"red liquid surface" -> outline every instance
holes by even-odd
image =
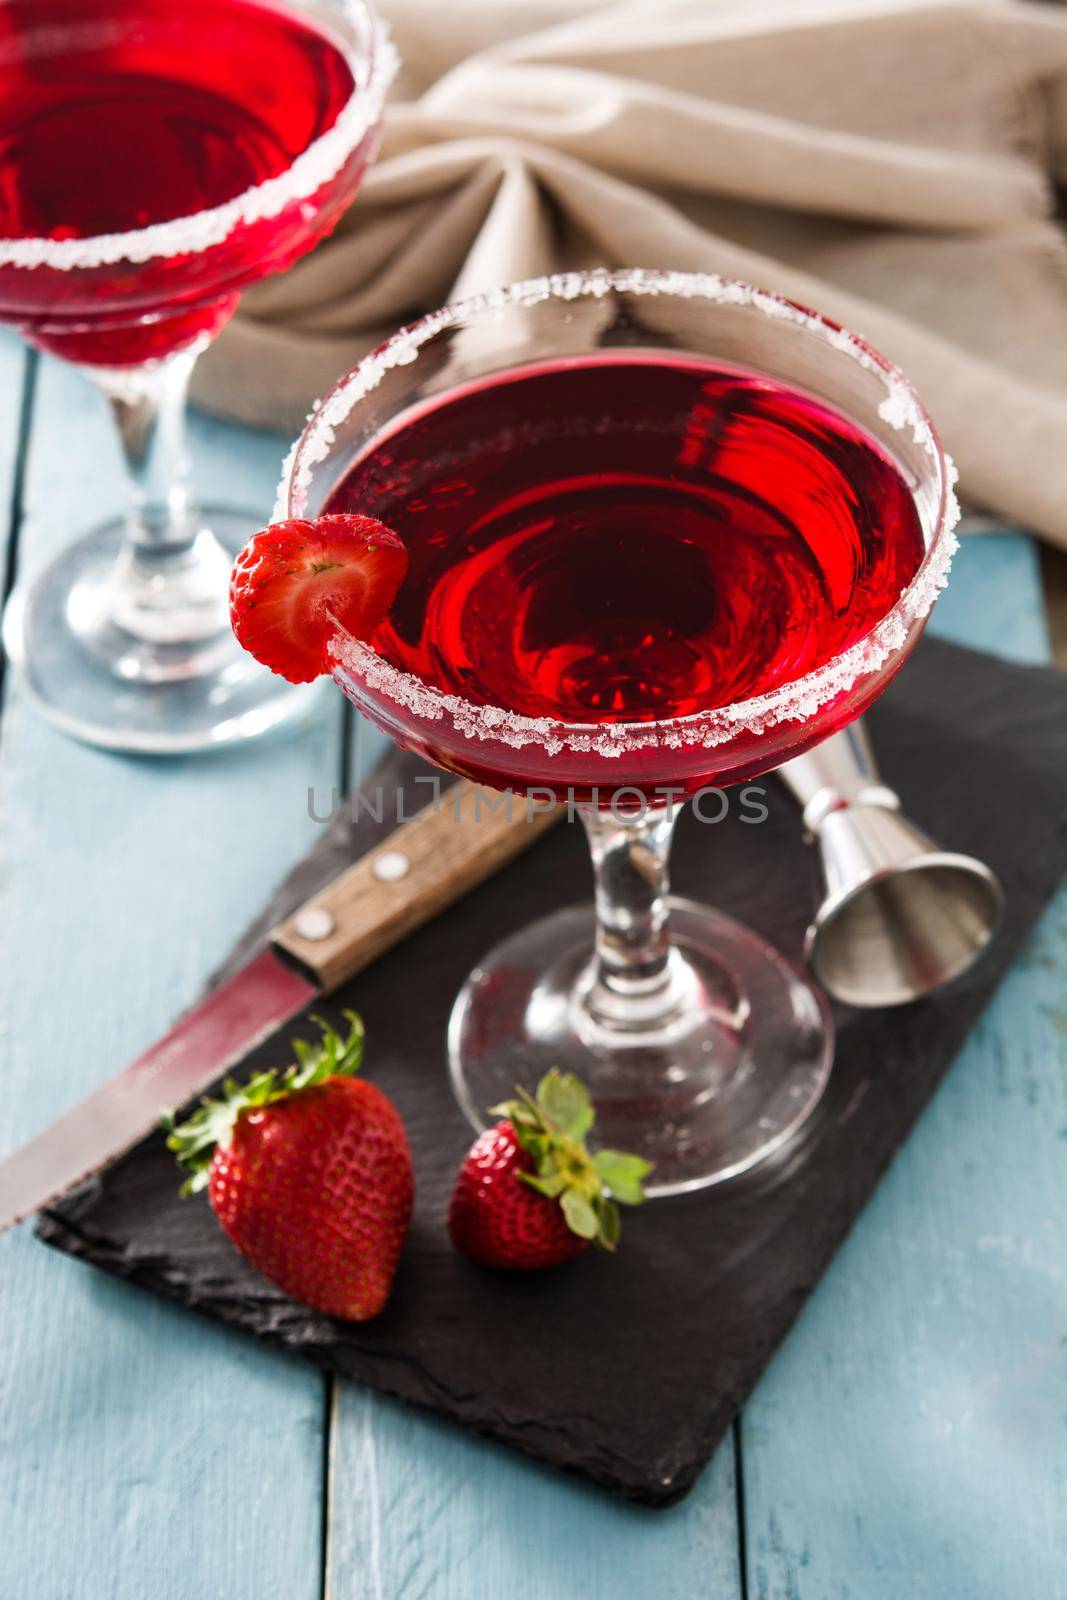
[[[444,691],[529,716],[588,723],[658,721],[743,701],[806,675],[862,638],[892,607],[920,564],[925,548],[913,498],[898,468],[855,424],[799,393],[763,378],[693,360],[624,356],[525,369],[455,393],[404,420],[349,471],[327,509],[370,512],[397,530],[410,550],[410,573],[373,646],[388,662]],[[602,773],[584,771],[563,757],[538,763],[532,750],[499,751],[499,764],[436,746],[430,723],[420,747],[433,758],[498,783],[560,782],[564,770],[585,780],[632,781],[631,763],[604,762]],[[670,752],[657,751],[639,764],[667,782],[682,769]],[[688,789],[717,771],[713,750],[683,776]]]
[[[339,46],[305,15],[256,0],[7,0],[0,8],[0,238],[83,239],[135,230],[212,209],[287,169],[310,144],[333,125],[353,90],[353,74]],[[68,271],[0,266],[0,316],[19,323],[32,339],[74,360],[124,363],[166,353],[227,320],[242,284],[285,266],[325,232],[354,191],[370,153],[365,147],[321,193],[256,223],[239,227],[229,238],[201,252]]]

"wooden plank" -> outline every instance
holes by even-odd
[[[330,1470],[330,1529],[327,1600],[470,1600],[476,1596],[552,1600],[574,1595],[587,1600],[615,1600],[623,1594],[669,1600],[731,1600],[740,1595],[733,1446],[728,1438],[689,1499],[662,1513],[626,1505],[447,1424],[353,1385],[341,1384],[335,1413]]]
[[[324,1383],[313,1371],[50,1253],[24,1228],[0,1240],[3,1293],[0,1410],[4,1470],[0,1484],[0,1593],[7,1599],[106,1600],[138,1594],[256,1600],[269,1593],[310,1600],[321,1595]],[[0,1150],[16,1144],[148,1043],[190,999],[279,875],[314,839],[306,788],[336,782],[340,748],[338,714],[285,740],[194,761],[156,762],[118,759],[78,746],[48,729],[11,685],[0,732],[0,802],[3,831],[2,969],[6,977],[1,1045]],[[29,456],[23,558],[32,565],[121,502],[118,459],[102,409],[80,377],[44,362]],[[195,439],[206,492],[270,507],[282,441],[198,425]]]
[[[1063,1181],[1062,1073],[1067,1062],[1064,975],[1067,964],[1067,897],[1062,892],[1002,988],[745,1410],[743,1433],[748,1595],[757,1600],[1000,1600],[1067,1595],[1067,1445],[1062,1428],[1062,1342],[1067,1291],[1067,1186]],[[966,544],[935,622],[940,633],[1022,659],[1043,659],[1047,647],[1035,549],[1021,536],[976,538]]]
[[[1017,533],[966,535],[953,564],[948,585],[940,598],[929,622],[930,632],[939,637],[1012,660],[1040,665],[1049,659],[1048,627],[1042,586],[1040,549],[1036,542]]]

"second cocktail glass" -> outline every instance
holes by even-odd
[[[905,378],[860,340],[804,309],[747,286],[698,275],[633,271],[574,274],[517,285],[434,313],[369,356],[319,407],[298,444],[281,488],[280,517],[361,510],[393,526],[408,545],[411,567],[390,619],[368,644],[337,634],[333,675],[358,708],[400,745],[493,788],[576,802],[592,848],[596,907],[572,906],[517,932],[481,960],[457,1000],[447,1039],[453,1088],[472,1123],[484,1126],[490,1107],[552,1066],[577,1071],[591,1087],[603,1141],[654,1161],[652,1194],[700,1189],[747,1170],[788,1144],[816,1107],[831,1068],[832,1028],[823,996],[759,935],[713,910],[669,895],[668,854],[678,800],[766,772],[836,731],[873,702],[916,644],[954,549],[952,471],[925,412]],[[487,677],[510,688],[493,702],[477,689]]]
[[[196,359],[233,313],[243,287],[288,266],[328,233],[351,202],[374,151],[395,55],[365,0],[10,0],[0,8],[0,321],[16,326],[32,343],[80,367],[106,399],[115,420],[134,492],[128,516],[80,538],[15,592],[5,618],[4,641],[38,706],[62,729],[104,747],[150,754],[208,749],[260,734],[303,708],[308,692],[271,675],[238,649],[227,622],[227,581],[233,555],[259,517],[252,513],[194,505],[183,438],[185,393]]]

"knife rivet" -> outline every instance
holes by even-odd
[[[329,938],[335,930],[336,925],[334,917],[324,906],[314,906],[305,908],[299,912],[295,920],[296,931],[301,938],[316,942]]]
[[[384,852],[374,861],[372,869],[374,876],[384,882],[394,882],[406,876],[411,867],[410,857],[400,851],[393,850]]]

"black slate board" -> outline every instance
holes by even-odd
[[[363,973],[323,1011],[356,1005],[368,1023],[368,1071],[395,1100],[408,1125],[419,1180],[416,1213],[391,1302],[381,1318],[361,1328],[321,1318],[288,1300],[233,1253],[203,1199],[179,1203],[173,1162],[156,1134],[39,1220],[41,1238],[100,1267],[291,1350],[331,1371],[363,1380],[651,1505],[665,1505],[686,1494],[787,1330],[1067,868],[1067,675],[1010,665],[939,643],[927,641],[869,719],[886,780],[902,793],[911,816],[949,847],[981,855],[1001,873],[1007,892],[1007,917],[994,951],[966,981],[939,998],[893,1012],[841,1012],[833,1083],[809,1139],[781,1169],[721,1192],[656,1203],[628,1219],[620,1258],[591,1255],[552,1274],[510,1277],[480,1270],[451,1251],[441,1221],[454,1173],[470,1135],[449,1094],[441,1054],[450,1003],[468,969],[491,943],[525,921],[583,896],[589,887],[581,827],[558,827],[521,860]],[[769,782],[766,824],[703,826],[683,817],[673,862],[676,887],[742,917],[789,952],[798,952],[815,891],[816,863],[802,845],[799,817],[777,785]],[[365,819],[335,826],[279,891],[226,970],[260,945],[264,931],[388,829]],[[409,787],[414,811],[427,794],[410,786],[422,763],[394,751],[372,781]],[[285,1046],[271,1042],[249,1062],[278,1062]]]

